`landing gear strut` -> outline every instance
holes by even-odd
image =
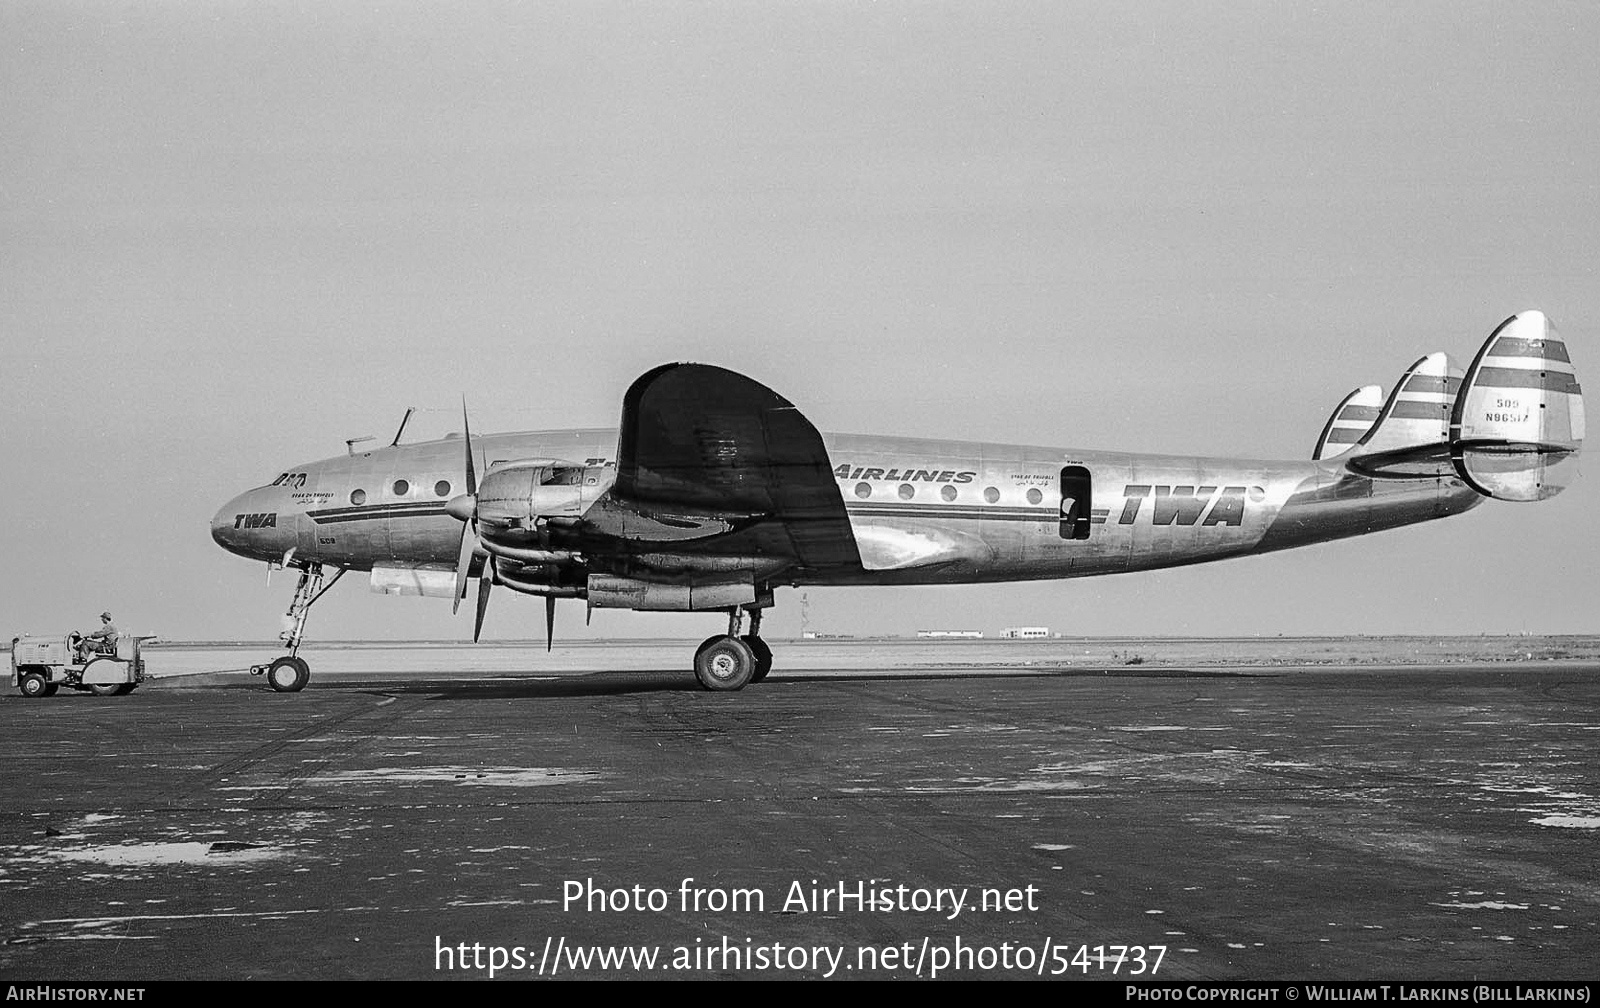
[[[750,634],[740,635],[743,609],[736,607],[729,610],[729,633],[705,639],[696,651],[694,662],[696,677],[705,689],[713,691],[736,691],[748,684],[762,681],[770,672],[772,665],[772,650],[760,636],[761,609],[750,609]]]
[[[320,564],[309,564],[300,567],[300,576],[289,608],[284,617],[284,629],[279,636],[289,649],[289,654],[280,657],[269,664],[253,666],[250,671],[256,675],[265,674],[270,687],[276,692],[299,692],[309,681],[310,672],[308,663],[297,655],[309,609],[316,601],[341,578],[347,569],[341,567],[324,585],[324,567]]]

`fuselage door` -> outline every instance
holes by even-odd
[[[1061,487],[1059,535],[1063,539],[1086,540],[1090,537],[1091,524],[1092,482],[1090,471],[1082,465],[1072,465],[1061,469]]]

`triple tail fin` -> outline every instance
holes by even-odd
[[[1348,394],[1333,411],[1323,429],[1312,455],[1313,461],[1332,458],[1350,450],[1376,423],[1385,402],[1381,386],[1369,385],[1357,389]]]
[[[1460,372],[1454,369],[1446,353],[1434,353],[1421,358],[1406,371],[1391,393],[1373,426],[1356,444],[1356,453],[1364,455],[1445,442],[1448,438],[1451,411],[1460,383]]]
[[[1490,335],[1463,376],[1451,368],[1446,354],[1432,354],[1413,364],[1390,395],[1377,420],[1343,458],[1351,472],[1377,479],[1458,478],[1483,496],[1512,501],[1542,500],[1555,495],[1571,481],[1562,465],[1579,455],[1584,433],[1584,411],[1580,388],[1566,346],[1542,312],[1526,311],[1507,319]]]
[[[1526,311],[1510,317],[1494,331],[1473,360],[1452,411],[1450,431],[1452,465],[1462,480],[1480,493],[1498,499],[1516,501],[1542,500],[1559,493],[1570,481],[1570,473],[1556,471],[1580,452],[1584,435],[1584,407],[1579,384],[1565,344],[1542,311]]]
[[[1350,471],[1373,478],[1394,479],[1435,478],[1452,475],[1448,441],[1450,416],[1460,381],[1460,372],[1453,368],[1447,353],[1428,354],[1408,368],[1389,395],[1372,427],[1357,441],[1345,458]]]

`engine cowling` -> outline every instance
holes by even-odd
[[[476,515],[481,535],[490,536],[497,532],[540,531],[542,521],[553,518],[575,518],[582,515],[603,490],[600,468],[556,461],[539,460],[530,462],[514,462],[495,467],[486,474],[476,496]]]

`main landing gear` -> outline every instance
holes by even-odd
[[[265,675],[269,686],[275,691],[289,693],[301,691],[309,681],[310,671],[308,663],[297,655],[309,609],[329,589],[341,578],[347,569],[341,568],[324,584],[324,567],[318,564],[300,566],[300,576],[289,608],[284,617],[284,629],[279,636],[289,649],[289,654],[280,657],[266,665],[257,665],[250,668],[253,675]]]
[[[743,611],[736,607],[729,610],[729,629],[727,634],[708,638],[697,649],[694,661],[696,677],[705,689],[713,691],[736,691],[751,683],[758,683],[765,679],[772,667],[773,655],[771,649],[760,636],[761,609],[750,609],[750,633],[740,634]]]

